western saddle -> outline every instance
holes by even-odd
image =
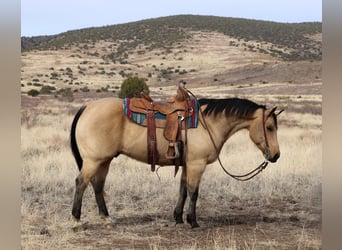
[[[169,146],[164,156],[168,159],[173,159],[175,164],[175,176],[180,165],[184,165],[183,157],[184,153],[184,143],[181,137],[181,130],[185,129],[185,142],[186,144],[187,126],[186,122],[189,117],[193,115],[194,111],[193,103],[187,90],[183,86],[178,86],[177,94],[165,102],[154,102],[151,97],[141,92],[141,98],[131,98],[130,101],[129,108],[132,112],[146,114],[146,119],[147,133],[148,161],[151,165],[151,171],[155,171],[155,166],[158,161],[157,143],[156,132],[156,127],[164,128],[163,133],[164,137],[169,141]],[[158,113],[162,114],[166,116],[166,120],[156,120],[154,115]]]

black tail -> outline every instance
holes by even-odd
[[[83,161],[78,148],[75,135],[76,127],[78,121],[83,112],[86,107],[87,106],[82,106],[75,116],[72,123],[70,134],[70,143],[72,151],[73,154],[79,169],[80,170],[82,169]]]

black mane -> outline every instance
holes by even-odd
[[[215,115],[224,112],[226,116],[236,115],[240,117],[247,118],[251,118],[254,113],[258,108],[263,108],[263,109],[267,108],[263,105],[260,105],[246,99],[234,98],[230,98],[226,99],[199,99],[199,104],[200,106],[204,105],[208,105],[207,106],[204,111],[203,111],[205,115],[209,115],[213,113]]]

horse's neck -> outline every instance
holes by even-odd
[[[243,119],[239,118],[241,119],[232,118],[232,117],[228,119],[227,118],[228,122],[226,123],[230,124],[228,126],[229,128],[227,132],[226,139],[226,140],[231,136],[237,132],[242,129],[247,129],[249,126],[249,120]]]
[[[220,114],[215,117],[216,116],[209,116],[205,117],[207,124],[212,135],[215,141],[215,144],[221,147],[231,136],[237,132],[242,129],[247,129],[249,126],[249,121],[245,119],[235,117],[235,116],[230,117],[226,117],[224,114]]]

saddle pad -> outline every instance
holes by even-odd
[[[130,102],[130,98],[125,98],[123,101],[123,107],[125,115],[133,121],[140,125],[141,125],[145,126],[146,122],[146,114],[142,113],[133,112],[133,111],[129,109]],[[197,128],[198,124],[198,117],[199,105],[197,101],[193,99],[190,101],[192,102],[191,106],[193,107],[193,113],[187,120],[187,127],[190,128]],[[154,115],[156,120],[166,120],[166,115],[156,112]]]

